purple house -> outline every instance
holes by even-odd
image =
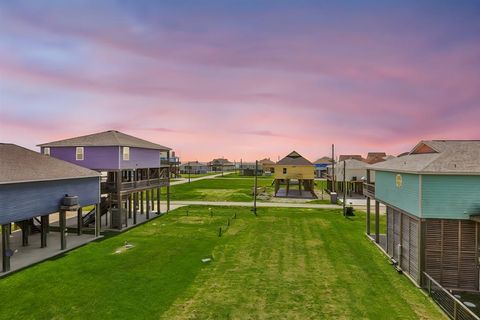
[[[160,201],[161,187],[167,187],[167,211],[169,207],[169,168],[170,148],[116,131],[111,130],[94,134],[41,144],[41,153],[91,169],[102,173],[101,193],[102,197],[101,216],[106,216],[106,220],[110,227],[118,229],[128,226],[130,219],[133,224],[137,224],[137,213],[140,213],[142,219],[149,219],[150,213],[154,211],[156,202],[156,213],[160,214]],[[95,214],[92,212],[84,217],[85,225],[93,224],[95,220]]]

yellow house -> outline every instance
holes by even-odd
[[[275,188],[275,196],[281,197],[317,198],[314,189],[315,165],[295,151],[293,151],[275,164],[274,168]],[[280,188],[282,185],[286,185],[285,189]],[[295,187],[299,186],[297,191]],[[302,193],[302,187],[305,192]]]

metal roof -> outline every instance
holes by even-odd
[[[74,147],[81,146],[85,147],[94,146],[118,146],[133,147],[166,151],[171,150],[170,148],[154,143],[114,130],[111,130],[103,132],[67,139],[37,145],[43,147]]]
[[[282,159],[277,162],[277,165],[313,165],[310,161],[305,158],[295,151],[292,151],[292,152]]]
[[[422,141],[415,146],[409,154],[401,157],[392,159],[369,166],[368,168],[374,170],[426,174],[448,174],[471,175],[480,175],[480,140],[428,140]],[[415,153],[423,144],[434,150],[434,152],[428,153]]]
[[[49,181],[54,180],[72,179],[90,177],[97,177],[101,176],[98,172],[64,161],[12,144],[0,143],[0,184],[4,184],[24,182]]]

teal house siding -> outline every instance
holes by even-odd
[[[461,176],[439,175],[423,175],[422,180],[422,218],[429,218],[458,219],[469,219],[470,214],[480,214],[480,176]]]
[[[396,177],[397,173],[381,171],[375,171],[375,186],[376,184],[375,192],[375,196],[378,200],[391,205],[411,214],[418,216],[420,216],[419,207],[419,176],[414,174],[409,174],[401,173],[402,179],[402,186],[397,188],[396,181]]]

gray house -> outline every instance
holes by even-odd
[[[66,211],[77,211],[81,218],[81,206],[98,205],[100,201],[100,174],[94,171],[29,150],[13,144],[0,143],[0,224],[2,228],[2,272],[10,271],[10,261],[13,251],[10,247],[10,235],[13,223],[22,230],[22,246],[29,246],[29,236],[40,236],[42,249],[47,246],[47,237],[49,229],[49,215],[59,212],[59,230],[61,234],[61,249],[65,249],[66,245],[65,230],[66,232],[65,217]],[[66,195],[78,197],[79,205],[62,202]],[[100,230],[96,227],[96,236]]]

